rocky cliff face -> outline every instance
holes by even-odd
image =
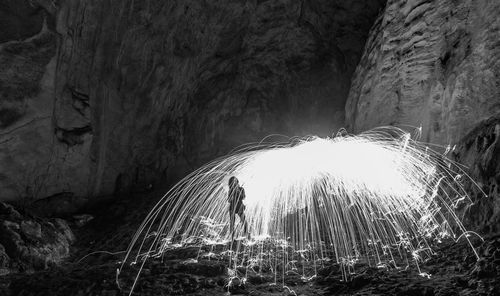
[[[50,196],[58,204],[59,197],[73,205],[78,204],[79,197],[93,197],[167,180],[173,173],[187,170],[240,144],[261,139],[265,135],[276,133],[291,135],[311,134],[329,135],[343,125],[345,104],[352,75],[360,57],[369,30],[384,1],[281,0],[277,1],[138,1],[98,0],[32,1],[25,0],[0,5],[2,32],[0,36],[0,90],[2,97],[0,104],[0,177],[1,199],[37,199]]]
[[[473,202],[470,206],[461,209],[466,224],[479,230],[483,233],[498,233],[500,229],[500,123],[500,114],[489,118],[481,122],[461,140],[453,154],[454,159],[468,168],[467,171],[475,182],[468,181],[465,186],[470,195]]]
[[[423,141],[441,144],[454,144],[471,130],[481,121],[500,111],[500,17],[500,1],[447,0],[443,1],[423,0],[391,0],[373,27],[362,58],[354,76],[346,108],[346,120],[349,130],[356,132],[382,125],[410,125],[423,128]]]
[[[475,180],[476,184],[469,182],[465,184],[474,202],[470,207],[460,209],[467,225],[482,232],[497,232],[500,219],[500,197],[498,192],[500,151],[498,141],[500,134],[499,114],[500,110],[500,15],[500,1],[447,0],[443,1],[421,0],[406,1],[390,0],[372,29],[361,60],[354,75],[346,107],[346,123],[350,131],[357,132],[383,125],[392,125],[422,127],[422,140],[431,143],[456,146],[452,156],[460,163],[466,166],[466,172]]]

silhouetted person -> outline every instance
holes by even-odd
[[[229,204],[230,224],[230,228],[231,236],[234,240],[234,228],[236,213],[239,217],[244,226],[244,233],[248,235],[248,225],[246,220],[244,210],[245,212],[245,205],[242,203],[245,198],[245,192],[243,188],[239,186],[239,182],[237,178],[233,176],[229,180],[229,187],[228,200]]]

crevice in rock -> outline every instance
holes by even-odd
[[[88,126],[79,127],[70,129],[66,129],[58,127],[55,128],[55,134],[58,140],[68,145],[69,146],[79,145],[84,143],[84,136],[88,134],[92,134],[92,128],[89,124]]]
[[[68,87],[69,91],[70,90],[73,101],[73,106],[80,114],[86,118],[90,117],[89,111],[90,103],[89,95],[76,89],[77,88]]]

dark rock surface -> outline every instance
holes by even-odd
[[[38,6],[29,1],[3,1],[0,5],[0,26],[2,29],[0,32],[0,43],[6,42],[6,41],[21,40],[35,35],[41,31],[45,17],[45,11]]]
[[[459,144],[453,153],[455,160],[467,167],[466,171],[472,178],[475,182],[468,181],[465,185],[474,203],[468,207],[461,209],[466,224],[483,233],[498,233],[500,230],[500,124],[500,115],[496,115],[481,122],[459,142]]]
[[[0,5],[0,24],[1,30],[0,41],[0,114],[0,186],[2,193],[2,200],[15,198],[18,200],[43,195],[43,189],[45,185],[46,174],[51,164],[53,143],[51,137],[53,130],[51,122],[52,118],[54,95],[54,78],[56,67],[55,58],[57,50],[57,34],[53,31],[54,27],[49,14],[34,1],[26,1],[3,1]]]
[[[0,203],[0,275],[21,272],[32,272],[38,270],[43,270],[62,263],[65,258],[69,256],[70,252],[70,246],[74,239],[73,234],[67,222],[61,219],[52,219],[48,220],[22,215],[15,209],[11,206],[4,203]]]
[[[280,0],[276,1],[143,1],[125,0],[87,1],[77,0],[55,1],[34,1],[22,0],[0,5],[0,13],[7,16],[0,41],[0,90],[3,99],[0,103],[0,179],[1,199],[36,200],[40,198],[70,196],[78,199],[145,189],[157,185],[241,144],[260,140],[269,134],[282,133],[292,136],[312,133],[330,135],[343,125],[345,104],[352,74],[359,59],[370,27],[385,1]]]

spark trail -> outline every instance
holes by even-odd
[[[309,261],[315,265],[330,259],[341,265],[345,274],[349,273],[357,261],[363,260],[374,266],[395,266],[398,258],[404,261],[412,260],[418,264],[419,260],[432,252],[432,246],[443,237],[459,237],[467,233],[453,207],[469,199],[458,181],[461,172],[452,171],[449,160],[412,139],[409,134],[394,128],[383,128],[357,135],[341,135],[331,138],[310,137],[293,139],[286,143],[250,145],[235,152],[206,164],[177,183],[150,212],[133,238],[123,265],[130,261],[143,265],[149,257],[160,257],[168,250],[182,245],[221,246],[229,258],[230,270],[235,270],[237,266],[249,268],[268,266],[274,273],[300,272],[300,262]],[[246,239],[241,224],[235,228],[235,242],[229,228],[228,178],[235,176],[246,192],[245,211],[251,239]]]

